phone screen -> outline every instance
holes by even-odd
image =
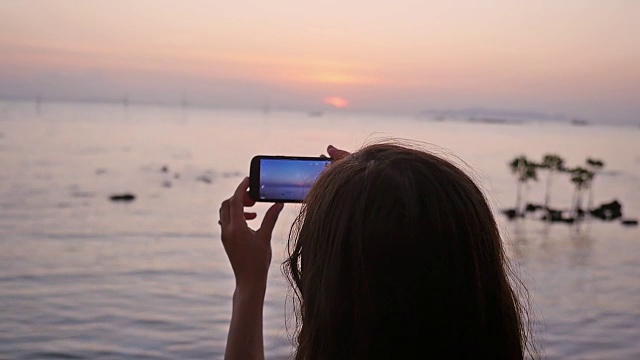
[[[289,202],[302,202],[313,184],[318,177],[331,163],[331,159],[315,158],[273,157],[261,156],[253,160],[259,162],[259,169],[254,169],[255,163],[252,167],[253,171],[258,170],[258,179],[253,176],[252,197],[258,201]],[[257,186],[257,195],[253,186]]]

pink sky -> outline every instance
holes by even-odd
[[[461,108],[477,106],[559,113],[602,121],[640,121],[640,2],[634,1],[454,1],[329,1],[317,2],[295,1],[26,1],[0,2],[0,97],[19,97],[120,99],[125,94],[134,100],[179,102],[184,94],[191,102],[224,106],[261,107],[266,101],[275,107],[310,109],[322,107],[324,98],[335,95],[346,99],[353,110],[415,112],[432,108]]]

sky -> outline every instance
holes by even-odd
[[[640,0],[549,0],[367,1],[327,0],[323,1],[285,0],[257,1],[163,1],[159,0],[105,1],[20,1],[0,1],[0,97],[16,98],[120,100],[176,103],[185,102],[217,106],[259,108],[263,107],[317,110],[340,103],[354,111],[416,113],[426,110],[481,108],[556,114],[596,121],[640,122]]]

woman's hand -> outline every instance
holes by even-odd
[[[267,277],[272,255],[271,244],[272,232],[278,217],[283,207],[282,203],[277,203],[269,208],[258,230],[253,230],[247,226],[247,220],[256,218],[256,212],[245,212],[243,208],[252,206],[256,203],[248,195],[249,178],[244,178],[235,191],[232,197],[222,202],[220,210],[221,239],[225,250],[232,266],[236,281],[236,288],[234,292],[232,314],[225,353],[225,359],[264,359],[263,331],[262,326],[263,306],[266,289]]]
[[[283,203],[277,203],[271,206],[265,215],[260,228],[256,231],[248,227],[247,220],[256,219],[256,212],[245,212],[244,208],[253,206],[256,202],[251,199],[247,190],[249,186],[249,178],[245,177],[240,183],[232,197],[222,202],[220,209],[221,238],[226,253],[232,266],[236,281],[236,292],[246,292],[255,295],[261,292],[264,297],[269,266],[272,258],[271,241],[273,228],[283,207]]]
[[[329,145],[327,148],[327,152],[332,159],[339,160],[349,155],[350,155],[350,153],[344,150],[339,149],[334,147],[333,145]]]

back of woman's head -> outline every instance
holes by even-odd
[[[310,192],[292,231],[289,246],[290,256],[284,266],[298,296],[297,358],[312,359],[361,358],[403,358],[415,354],[461,358],[522,358],[525,344],[521,308],[508,279],[502,244],[493,216],[481,191],[465,173],[449,162],[426,152],[392,144],[370,145],[336,162],[322,174]]]

